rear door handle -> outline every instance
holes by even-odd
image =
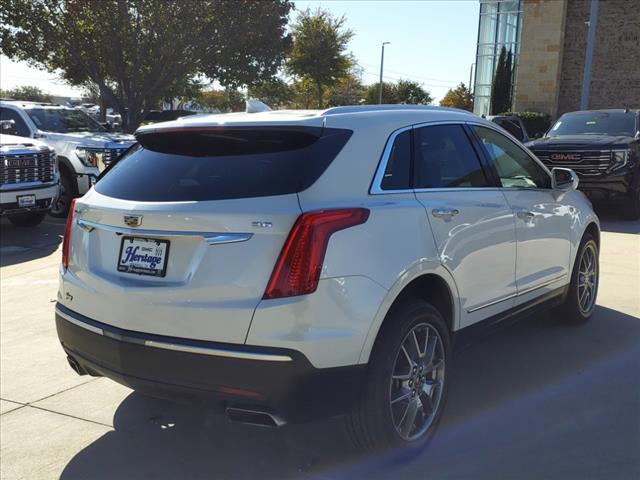
[[[459,214],[460,213],[458,209],[450,208],[434,208],[431,213],[434,217],[439,218],[446,219],[450,219],[454,216]]]
[[[534,218],[535,214],[533,212],[520,210],[522,211],[516,211],[516,216],[520,219],[525,220],[523,221],[528,222],[530,221]]]

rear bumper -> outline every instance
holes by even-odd
[[[256,347],[174,338],[124,330],[94,321],[59,304],[56,307],[56,323],[59,339],[67,355],[72,358],[82,373],[106,377],[147,394],[177,400],[195,401],[223,411],[227,407],[254,408],[274,413],[288,422],[311,420],[342,414],[349,410],[362,384],[366,366],[355,366],[321,369],[314,368],[302,353],[289,349]]]

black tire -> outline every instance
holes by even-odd
[[[428,303],[420,300],[408,300],[391,311],[378,336],[370,359],[366,382],[361,395],[351,412],[345,418],[346,428],[356,448],[370,451],[397,445],[413,450],[421,449],[434,434],[440,421],[446,400],[448,377],[445,373],[451,362],[451,343],[449,331],[440,312]],[[416,438],[411,439],[403,438],[402,433],[396,426],[396,419],[400,416],[391,411],[396,408],[403,409],[403,403],[391,404],[396,380],[392,380],[393,370],[397,365],[398,359],[407,338],[416,329],[424,325],[428,325],[427,329],[433,335],[436,331],[441,342],[442,365],[441,388],[435,410],[428,425],[426,421],[422,426],[425,430]],[[413,387],[403,386],[397,388],[407,388],[412,396],[418,391],[417,397],[421,399],[424,392],[422,387],[427,385],[426,380],[419,385],[415,382]],[[427,403],[433,407],[432,403],[411,398],[407,401],[418,401],[422,410],[418,412],[424,421]],[[433,377],[439,378],[434,369]],[[425,353],[429,347],[425,341]],[[403,425],[401,420],[398,425]]]
[[[626,203],[624,213],[626,219],[631,220],[640,220],[640,192],[637,192],[629,198]]]
[[[45,218],[46,212],[26,212],[28,213],[23,213],[11,215],[7,216],[9,220],[14,226],[23,228],[34,227],[40,224],[43,220]]]
[[[69,172],[65,169],[61,169],[60,176],[60,187],[59,194],[53,203],[51,208],[50,215],[57,218],[63,218],[67,217],[72,199],[76,196],[77,187],[74,184],[73,178]]]
[[[582,240],[574,263],[571,280],[565,301],[559,309],[560,317],[563,322],[571,324],[581,324],[587,322],[591,317],[595,308],[599,281],[599,249],[595,238],[589,233],[585,233]],[[585,277],[581,272],[581,266],[589,249],[593,254],[595,276],[590,276],[593,287],[589,294],[584,294],[584,290],[580,288],[580,284],[583,283]],[[590,303],[589,309],[585,307],[581,300],[589,295]]]

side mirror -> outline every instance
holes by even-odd
[[[573,170],[566,168],[559,168],[557,167],[552,169],[552,189],[557,190],[564,191],[575,190],[578,188],[579,180],[578,176]]]
[[[17,133],[15,125],[15,121],[12,119],[8,119],[6,120],[0,120],[0,133],[10,135],[16,135]]]

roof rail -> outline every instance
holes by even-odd
[[[464,110],[452,108],[429,105],[399,104],[385,104],[383,105],[339,106],[330,108],[322,112],[321,115],[325,116],[348,113],[371,112],[375,111],[412,110],[420,110],[431,111],[429,110],[452,111],[471,113]]]

